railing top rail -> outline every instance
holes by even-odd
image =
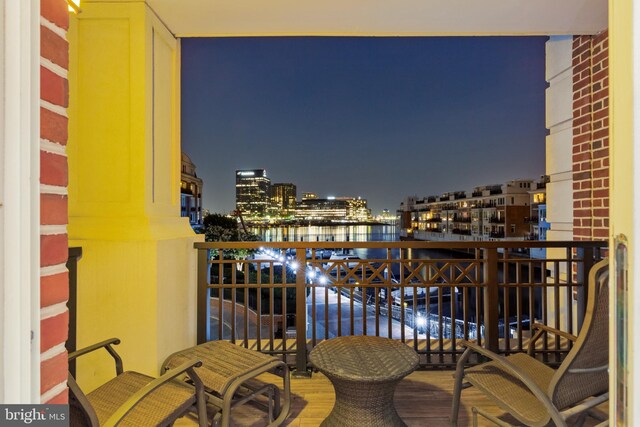
[[[607,241],[539,241],[522,240],[518,241],[450,241],[442,242],[420,241],[374,241],[362,242],[326,241],[320,242],[306,241],[268,242],[259,241],[245,242],[194,242],[194,248],[199,249],[251,249],[263,246],[271,248],[311,249],[350,248],[403,248],[426,249],[452,249],[519,248],[600,248],[609,246]]]

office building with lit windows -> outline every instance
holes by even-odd
[[[236,209],[247,217],[265,217],[268,213],[270,202],[270,182],[265,169],[253,169],[251,170],[236,170]]]
[[[297,206],[295,210],[295,216],[297,220],[312,221],[351,222],[363,222],[371,220],[371,212],[368,208],[366,199],[350,197],[331,197],[327,198],[304,198]]]
[[[297,192],[296,185],[290,183],[275,183],[271,185],[270,192],[272,216],[281,217],[287,217],[293,215],[295,212]]]

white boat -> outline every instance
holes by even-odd
[[[359,265],[361,258],[353,254],[343,254],[333,253],[331,256],[327,265],[331,265],[333,261],[347,261],[345,265],[350,268],[353,268]],[[355,261],[349,261],[353,259]]]

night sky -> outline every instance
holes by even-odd
[[[537,178],[545,172],[545,109],[544,48],[545,37],[470,37],[422,38],[276,37],[270,38],[187,38],[182,40],[182,148],[192,158],[204,183],[203,205],[213,212],[227,212],[235,208],[235,170],[264,168],[272,182],[294,182],[298,192],[314,192],[321,196],[360,196],[367,199],[374,215],[385,208],[395,211],[406,195],[427,196],[520,178]]]

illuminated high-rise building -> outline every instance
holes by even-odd
[[[256,169],[252,170],[236,170],[236,209],[246,216],[251,217],[261,217],[266,215],[270,204],[270,181],[264,169]]]
[[[275,183],[271,185],[270,195],[271,193],[271,206],[276,216],[288,216],[294,214],[296,205],[296,192],[297,190],[295,185],[291,183]]]

